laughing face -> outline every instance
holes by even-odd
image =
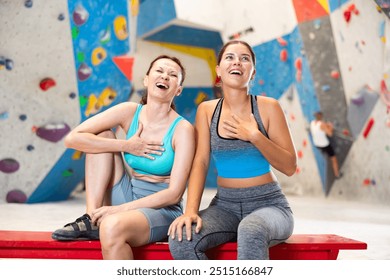
[[[245,45],[241,44],[232,44],[227,47],[222,55],[221,60],[219,64],[216,68],[217,75],[221,77],[223,84],[229,86],[236,88],[244,88],[248,87],[249,81],[253,78],[255,74],[255,70],[253,61],[251,53]]]
[[[179,65],[173,61],[169,59],[164,58],[156,61],[154,63],[150,70],[149,74],[144,78],[144,84],[148,89],[148,93],[156,95],[166,99],[170,101],[176,96],[180,95],[182,88],[181,84],[182,78],[182,74],[181,69]]]

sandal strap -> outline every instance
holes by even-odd
[[[92,229],[91,223],[91,219],[89,215],[88,214],[84,214],[81,218],[80,216],[81,222],[82,220],[85,225],[88,231],[91,231]]]
[[[76,219],[75,222],[72,222],[65,225],[64,227],[71,226],[73,227],[74,231],[80,231],[80,228],[78,224],[79,222],[83,222],[86,227],[87,230],[90,231],[92,230],[91,221],[90,223],[91,219],[90,216],[88,214],[84,214],[84,215]]]

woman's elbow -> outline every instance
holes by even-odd
[[[297,162],[298,161],[294,160],[288,165],[288,167],[285,172],[285,176],[286,175],[290,177],[296,173],[297,167]]]
[[[171,205],[175,205],[181,202],[183,195],[181,194],[177,194],[179,195],[173,195],[170,200],[169,203]]]
[[[73,136],[72,132],[71,132],[67,134],[64,139],[64,143],[65,147],[69,148],[73,148]]]

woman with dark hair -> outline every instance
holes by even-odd
[[[86,214],[52,233],[52,238],[58,240],[100,239],[104,259],[133,259],[132,248],[165,239],[169,225],[174,219],[182,214],[182,198],[194,155],[195,143],[193,126],[172,108],[172,102],[175,96],[181,95],[185,74],[185,70],[178,58],[162,55],[152,61],[144,79],[144,85],[147,89],[143,103],[125,102],[112,107],[86,120],[71,131],[64,140],[66,146],[86,153],[85,173],[86,195]],[[112,129],[120,127],[126,135],[126,139],[117,139]]]
[[[270,166],[289,176],[295,174],[297,161],[295,149],[284,113],[277,100],[268,97],[251,95],[249,91],[249,82],[254,79],[256,62],[254,51],[245,41],[230,41],[224,45],[218,56],[216,71],[221,83],[223,98],[203,102],[198,107],[195,121],[196,151],[189,179],[185,213],[174,221],[169,229],[169,243],[172,256],[176,259],[207,259],[206,250],[229,241],[238,240],[238,259],[269,259],[269,247],[287,240],[293,232],[294,220],[289,204]],[[217,170],[217,192],[209,207],[199,212],[199,208],[210,159],[212,154]]]

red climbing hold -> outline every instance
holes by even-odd
[[[45,91],[46,91],[57,84],[55,82],[53,79],[49,78],[46,78],[44,79],[40,82],[40,88]]]
[[[374,123],[374,119],[373,118],[369,118],[371,119],[369,120],[365,129],[363,133],[363,137],[366,138],[367,138]]]
[[[350,21],[351,17],[351,12],[349,11],[345,11],[344,14],[344,18],[347,23]]]
[[[331,77],[334,79],[339,79],[340,75],[340,73],[338,71],[334,70],[335,71],[331,71]]]

